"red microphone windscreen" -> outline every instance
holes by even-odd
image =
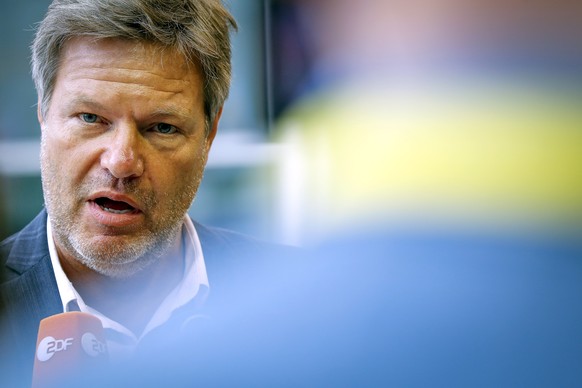
[[[79,380],[84,373],[95,373],[96,369],[107,365],[108,357],[106,342],[101,321],[95,316],[80,312],[68,312],[47,317],[40,322],[34,364],[32,387],[37,388],[52,386],[57,386]]]

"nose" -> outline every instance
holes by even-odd
[[[108,144],[105,145],[106,148],[101,157],[101,166],[106,169],[115,177],[119,179],[139,177],[144,173],[144,162],[141,147],[141,138],[139,132],[135,126],[131,125],[124,125],[116,128],[112,129],[113,137],[108,139]]]

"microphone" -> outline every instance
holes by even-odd
[[[103,327],[100,320],[96,317],[90,314],[79,312],[67,312],[45,318],[40,322],[36,348],[32,383],[32,387],[36,388],[60,386],[74,382],[81,382],[83,376],[87,377],[87,373],[94,375],[99,368],[104,368],[108,362],[108,352]]]

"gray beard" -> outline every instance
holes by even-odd
[[[119,242],[110,244],[105,248],[89,241],[82,241],[78,234],[73,231],[74,227],[69,224],[64,226],[51,218],[51,224],[55,237],[61,242],[68,253],[73,255],[77,261],[96,272],[108,277],[117,278],[128,278],[150,266],[166,253],[181,230],[182,222],[169,229],[162,230],[157,236],[144,236],[138,242],[128,243]]]
[[[46,207],[51,220],[54,238],[68,254],[85,266],[105,276],[119,278],[127,278],[152,265],[166,252],[181,231],[184,217],[194,198],[202,178],[203,170],[174,194],[164,198],[166,211],[155,219],[148,229],[128,242],[112,240],[106,244],[90,238],[93,236],[84,236],[73,215],[75,210],[71,208],[88,195],[93,187],[116,187],[137,197],[148,209],[157,207],[159,198],[155,197],[153,193],[141,191],[138,186],[138,182],[115,179],[108,175],[87,179],[75,193],[69,193],[59,180],[59,170],[48,158],[44,134],[41,138],[41,175]],[[200,165],[204,166],[205,154],[200,151]],[[61,198],[70,198],[73,196],[70,203],[63,203]]]

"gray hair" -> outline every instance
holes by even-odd
[[[231,60],[230,29],[237,30],[236,21],[219,0],[53,0],[45,17],[38,27],[32,47],[32,73],[39,99],[41,116],[46,117],[54,89],[63,46],[70,39],[77,36],[88,36],[96,39],[117,38],[151,42],[161,46],[176,49],[190,64],[199,64],[202,70],[204,82],[204,108],[208,129],[228,96],[231,77]]]

